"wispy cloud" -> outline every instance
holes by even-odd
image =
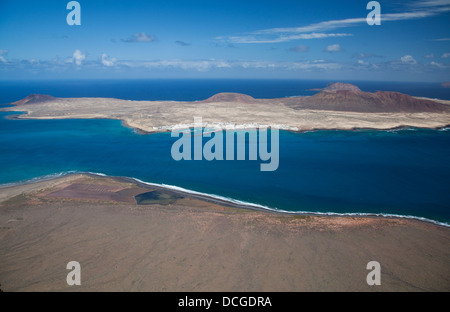
[[[190,46],[191,44],[192,43],[188,43],[183,41],[176,40],[178,41],[175,41],[175,43],[181,46]]]
[[[155,37],[151,35],[149,35],[144,32],[140,33],[137,33],[135,34],[131,37],[125,39],[121,39],[121,41],[128,43],[145,42],[151,42],[155,41]]]
[[[358,53],[353,56],[354,57],[359,58],[357,59],[361,59],[378,58],[383,58],[386,56],[383,56],[371,53],[367,53],[361,52],[363,53]]]
[[[324,60],[318,60],[298,62],[282,62],[260,61],[238,61],[216,60],[160,60],[158,61],[118,61],[115,66],[122,66],[131,68],[150,69],[148,70],[159,69],[172,69],[193,70],[201,72],[217,69],[263,69],[296,70],[333,70],[341,68],[341,65],[337,63]]]
[[[331,20],[298,27],[288,27],[264,29],[235,36],[226,36],[216,37],[215,40],[226,41],[236,43],[277,43],[303,39],[320,39],[332,37],[336,37],[353,36],[349,33],[326,33],[326,32],[338,29],[358,26],[367,22],[366,17],[359,17],[355,18],[349,18],[337,20]],[[418,1],[407,7],[406,12],[396,13],[389,13],[380,15],[382,22],[388,22],[405,20],[418,19],[434,16],[442,13],[450,11],[450,0],[426,0],[424,1]]]
[[[326,21],[308,25],[300,27],[276,28],[266,29],[253,32],[253,34],[263,35],[274,34],[281,34],[294,33],[292,34],[315,32],[320,32],[332,30],[340,28],[348,27],[352,26],[356,24],[365,23],[367,18],[351,18],[347,19]]]
[[[168,68],[173,69],[194,70],[202,72],[207,71],[213,68],[228,68],[232,66],[229,62],[221,60],[158,60],[156,61],[123,61],[117,62],[117,66],[122,66],[131,68],[152,69],[158,68],[161,69]]]
[[[448,53],[444,53],[441,57],[442,58],[450,58],[450,52],[446,52]]]
[[[422,1],[417,1],[412,3],[411,5],[413,6],[420,7],[431,7],[446,6],[450,5],[450,0],[420,0]]]
[[[337,70],[342,69],[343,65],[338,63],[326,61],[327,60],[314,60],[312,61],[298,62],[290,63],[286,63],[285,66],[286,69],[295,70],[322,70],[326,71]]]
[[[303,45],[299,45],[291,48],[287,50],[291,52],[295,52],[299,53],[301,52],[305,52],[309,51],[309,47]]]
[[[311,33],[289,34],[273,35],[269,35],[271,34],[261,36],[257,33],[249,35],[241,36],[220,37],[216,37],[217,40],[223,41],[227,41],[233,43],[276,43],[287,42],[295,40],[302,40],[332,38],[353,36],[352,34],[346,33],[318,33],[315,32]]]
[[[443,69],[447,67],[444,65],[444,64],[432,61],[430,64],[430,65]]]
[[[335,44],[327,46],[324,50],[324,52],[331,52],[329,53],[337,52],[341,51],[342,48],[341,47],[339,44]]]

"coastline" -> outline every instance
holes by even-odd
[[[296,133],[303,133],[317,131],[391,131],[415,129],[443,130],[445,131],[450,128],[450,123],[432,127],[426,127],[406,125],[399,125],[388,128],[354,127],[352,128],[322,128],[300,129],[295,130],[288,128],[278,128],[278,130]],[[127,128],[131,129],[137,133],[142,135],[160,133],[166,133],[171,132],[172,126],[165,126],[160,129],[149,131],[132,126],[125,120],[114,118],[104,118],[100,117],[88,118],[61,118],[31,117],[27,116],[25,111],[24,115],[16,114],[6,116],[7,119],[16,120],[44,120],[67,119],[88,119],[111,120],[120,120],[122,125]],[[236,131],[241,130],[251,130],[260,127],[260,125],[257,126],[235,125],[237,127]],[[189,125],[189,129],[193,129],[195,125]],[[215,125],[205,125],[204,127],[211,127]],[[172,127],[179,127],[179,125],[175,125]]]
[[[16,195],[0,202],[0,279],[3,291],[450,291],[450,279],[448,246],[450,242],[450,229],[419,221],[401,218],[318,216],[292,215],[238,208],[184,195],[171,196],[176,191],[147,185],[139,185],[129,179],[85,174],[70,174],[59,178],[13,187],[17,189]],[[73,260],[78,261],[82,269],[82,285],[76,288],[66,285],[66,263]],[[379,261],[382,268],[382,285],[372,288],[366,284],[367,263],[373,260]],[[138,204],[132,199],[134,195],[148,191],[161,195],[159,199],[146,204]]]
[[[161,184],[143,181],[133,177],[113,176],[106,175],[102,173],[88,172],[81,172],[71,171],[69,172],[52,174],[23,181],[14,182],[5,184],[0,184],[0,204],[12,196],[7,197],[1,196],[3,191],[9,188],[17,188],[29,186],[26,190],[34,189],[32,185],[38,185],[42,182],[55,182],[64,177],[70,178],[80,176],[86,176],[106,178],[115,180],[119,182],[131,183],[143,188],[160,190],[166,192],[172,193],[222,206],[240,209],[243,209],[289,216],[299,216],[341,218],[371,218],[408,220],[412,221],[421,222],[444,228],[450,228],[449,223],[439,221],[417,216],[382,213],[357,213],[316,212],[308,211],[293,211],[283,210],[262,205],[238,200],[218,195],[205,193],[187,189],[180,187],[171,185]]]
[[[19,119],[109,119],[120,120],[124,126],[128,127],[142,134],[171,131],[173,127],[189,128],[194,126],[192,117],[197,116],[202,117],[204,127],[218,127],[223,128],[230,126],[236,129],[249,129],[266,126],[276,127],[281,130],[296,132],[327,130],[352,130],[363,129],[386,130],[408,127],[435,129],[444,128],[450,126],[450,101],[421,98],[438,103],[448,108],[441,112],[371,112],[367,113],[359,112],[332,110],[295,109],[283,103],[278,99],[261,99],[249,104],[239,98],[234,99],[229,102],[209,102],[201,101],[193,102],[171,101],[131,101],[109,98],[57,98],[42,102],[2,107],[0,111],[25,112],[12,118]]]

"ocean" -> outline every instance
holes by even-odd
[[[115,176],[122,176],[216,196],[238,202],[250,203],[264,208],[292,212],[306,212],[340,214],[377,214],[407,216],[426,219],[443,224],[450,224],[450,195],[448,182],[450,177],[450,129],[431,130],[411,128],[387,131],[366,130],[348,131],[325,130],[300,133],[280,131],[280,156],[278,170],[271,172],[260,172],[260,161],[205,161],[174,161],[171,156],[171,146],[178,139],[170,137],[170,133],[140,134],[124,126],[118,120],[15,120],[6,118],[12,112],[0,112],[0,184],[7,185],[74,172],[92,172]],[[0,103],[4,104],[21,99],[33,92],[62,97],[111,97],[134,100],[201,100],[220,92],[241,92],[257,98],[266,98],[314,94],[311,88],[324,87],[327,82],[321,81],[272,80],[162,80],[112,81],[78,81],[0,82]],[[437,84],[353,82],[365,91],[390,90],[421,96],[450,99],[449,89],[442,88]]]

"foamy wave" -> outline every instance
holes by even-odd
[[[290,211],[276,208],[235,199],[219,195],[200,192],[173,185],[148,182],[135,178],[126,177],[130,179],[146,185],[164,188],[195,195],[218,200],[251,208],[293,215],[307,215],[330,216],[347,216],[370,217],[399,218],[408,219],[412,219],[430,223],[446,227],[450,227],[450,223],[436,221],[431,219],[409,215],[403,215],[383,213],[347,213],[325,212],[303,211]],[[107,176],[101,173],[97,175]],[[90,173],[94,175],[98,173]]]
[[[74,174],[78,172],[76,171],[65,171],[67,172],[62,172],[51,174],[46,175],[29,179],[24,180],[20,180],[15,182],[0,184],[0,189],[2,188],[20,185],[34,183],[42,181],[50,180],[62,177],[70,174]]]
[[[412,127],[401,127],[397,128],[385,130],[383,131],[394,133],[405,131],[418,131],[419,129],[420,128]],[[382,131],[384,130],[379,130]]]
[[[102,173],[92,172],[86,172],[87,173],[93,175],[102,176],[103,177],[107,177],[107,175]],[[80,173],[84,173],[84,172],[80,172]]]
[[[182,187],[161,183],[148,182],[132,177],[117,177],[120,178],[124,178],[135,181],[142,184],[155,187],[159,187],[185,193],[226,202],[248,208],[251,208],[292,215],[302,215],[325,216],[345,216],[368,217],[399,218],[416,220],[433,224],[445,227],[450,227],[450,223],[442,222],[422,217],[410,215],[404,215],[384,213],[347,213],[327,212],[305,211],[293,211],[285,210],[254,203],[243,201],[228,197],[191,190]],[[54,179],[71,174],[87,174],[104,177],[115,177],[113,176],[109,176],[103,173],[95,172],[67,171],[30,179],[17,182],[4,184],[0,185],[0,188],[38,182],[41,181]]]

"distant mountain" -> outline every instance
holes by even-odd
[[[341,83],[337,82],[339,83],[330,83],[322,90],[329,91],[345,91],[343,90],[353,91],[358,92],[356,91],[361,91],[358,87],[352,84],[346,83]]]
[[[450,88],[450,82],[444,82],[440,85],[445,88]]]
[[[295,109],[303,109],[326,110],[336,111],[365,112],[369,113],[376,112],[440,112],[448,110],[448,106],[429,100],[416,98],[402,93],[386,91],[380,91],[373,93],[361,91],[358,87],[351,84],[341,83],[335,83],[329,85],[320,92],[312,96],[280,99],[281,102]]]
[[[21,105],[30,104],[41,103],[55,100],[58,99],[54,97],[49,95],[33,94],[30,95],[23,99],[12,103],[11,104],[20,106]]]
[[[450,111],[450,106],[432,100],[421,98],[416,98],[402,93],[386,91],[378,91],[373,93],[361,91],[357,86],[346,83],[332,83],[313,96],[305,96],[274,99],[256,99],[248,95],[228,92],[217,94],[199,103],[222,103],[227,102],[251,104],[269,104],[280,103],[294,109],[305,109],[373,113],[386,113],[403,112],[407,113],[426,112],[437,112]],[[18,105],[25,105],[53,101],[59,99],[49,95],[31,94],[25,98],[11,104]]]
[[[206,103],[228,102],[229,102],[252,103],[256,103],[260,102],[256,99],[248,95],[237,93],[229,93],[225,92],[227,93],[219,93],[201,102]]]

